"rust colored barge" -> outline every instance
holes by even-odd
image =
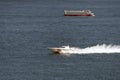
[[[64,10],[64,16],[95,16],[94,13],[93,13],[89,10]]]

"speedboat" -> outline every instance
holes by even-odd
[[[69,51],[70,49],[69,44],[68,46],[56,47],[51,47],[47,49],[57,54],[60,54],[64,52],[65,51]]]

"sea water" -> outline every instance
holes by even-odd
[[[1,0],[0,3],[0,80],[120,80],[120,55],[118,51],[116,54],[116,48],[119,52],[120,40],[120,1],[118,0],[91,0],[93,1],[87,0],[32,0]],[[64,45],[69,45],[73,47],[83,49],[86,54],[80,53],[74,53],[68,56],[66,55],[54,55],[46,49],[49,47],[56,47]],[[77,17],[73,16],[71,17],[67,16],[63,16],[64,14],[64,10],[80,10],[87,9],[92,11],[96,16],[92,17]],[[112,51],[110,54],[107,54],[109,50]],[[94,55],[93,53],[94,50]]]

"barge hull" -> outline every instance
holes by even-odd
[[[88,14],[64,14],[64,16],[92,16],[94,15]]]

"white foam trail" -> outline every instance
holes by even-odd
[[[120,45],[108,45],[104,44],[100,45],[98,43],[98,45],[85,48],[69,47],[71,48],[68,50],[63,50],[62,53],[75,54],[83,54],[96,53],[120,53]]]

